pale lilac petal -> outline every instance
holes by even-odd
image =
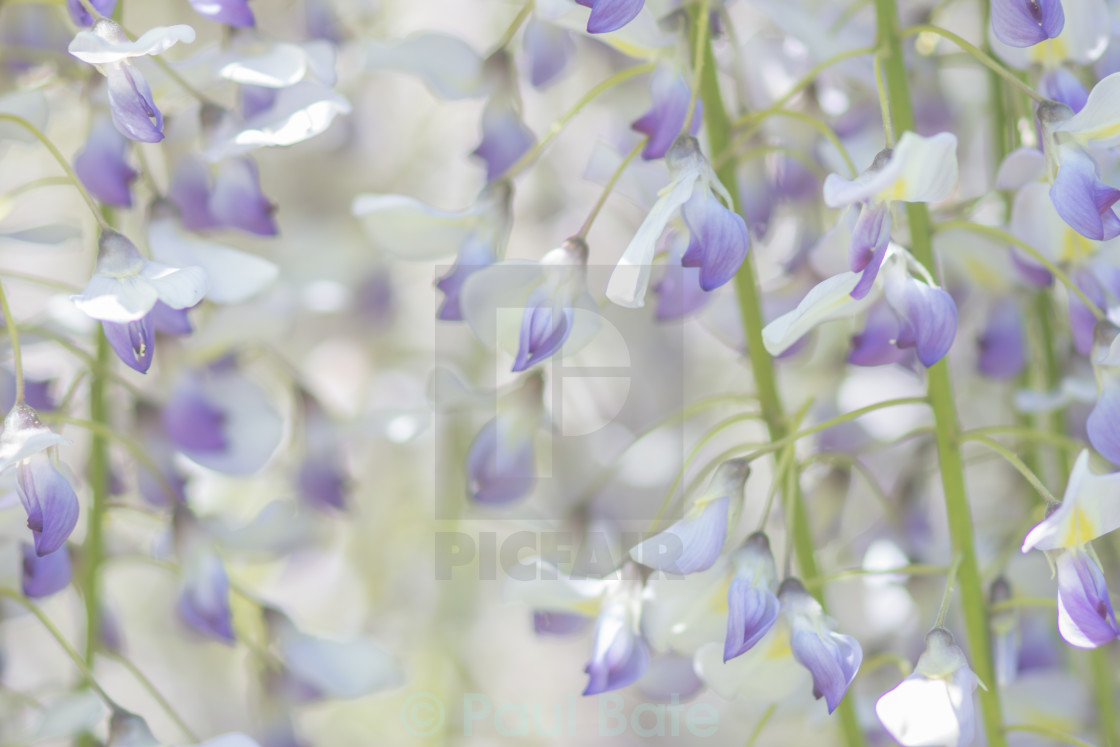
[[[493,98],[484,110],[482,118],[482,140],[476,149],[470,154],[483,160],[486,166],[488,182],[492,182],[499,178],[523,155],[535,144],[536,137],[523,122],[519,114],[506,102]]]
[[[748,651],[766,634],[777,619],[780,609],[780,601],[767,587],[757,585],[750,579],[736,576],[730,584],[727,595],[728,610],[727,629],[724,648],[724,662],[728,661]]]
[[[1103,574],[1096,562],[1087,554],[1078,550],[1063,552],[1056,560],[1058,583],[1058,628],[1063,638],[1072,645],[1081,648],[1095,648],[1120,637],[1120,627],[1117,623]]]
[[[1086,422],[1086,428],[1090,442],[1095,450],[1111,462],[1120,465],[1120,382],[1110,382],[1103,389]]]
[[[849,269],[853,272],[862,272],[871,262],[873,257],[885,248],[890,239],[891,223],[889,205],[884,203],[874,207],[864,206],[861,210],[853,232],[849,253]]]
[[[148,316],[154,329],[158,332],[174,336],[185,336],[193,333],[193,328],[190,322],[187,309],[174,309],[161,301],[157,301]]]
[[[640,543],[631,549],[630,556],[638,563],[657,570],[675,574],[685,575],[705,570],[711,567],[719,556],[727,537],[730,499],[725,496],[709,502],[697,511],[694,507],[686,516],[658,534]]]
[[[1039,91],[1049,99],[1066,105],[1075,113],[1084,108],[1088,98],[1088,91],[1076,76],[1065,66],[1046,71],[1042,76],[1039,85]]]
[[[1027,362],[1026,344],[1019,309],[1013,299],[1005,298],[995,304],[989,313],[988,321],[978,341],[979,351],[978,368],[987,376],[997,379],[1005,379],[1017,377]]]
[[[1092,349],[1096,318],[1091,310],[1087,308],[1076,294],[1068,293],[1068,309],[1070,326],[1075,348],[1080,354],[1089,355]],[[1090,272],[1083,270],[1073,272],[1073,281],[1083,292],[1090,301],[1099,308],[1103,310],[1105,303],[1105,295],[1099,284]]]
[[[301,498],[314,508],[342,510],[346,508],[347,479],[338,466],[322,459],[306,459],[300,468],[296,479]]]
[[[249,27],[255,25],[255,21],[252,11],[248,5],[248,0],[190,0],[192,6],[197,13],[213,21],[233,27]]]
[[[998,39],[1009,46],[1021,48],[1032,46],[1044,40],[1056,38],[1065,26],[1065,19],[1061,0],[991,0],[991,13],[992,31]]]
[[[469,482],[468,488],[472,499],[481,503],[498,505],[510,503],[525,497],[531,492],[536,482],[535,459],[532,439],[519,440],[513,443],[503,443],[500,435],[497,418],[486,424],[477,435],[471,445],[467,459]]]
[[[180,42],[191,43],[195,38],[195,32],[189,25],[179,25],[151,28],[134,41],[130,40],[121,26],[105,17],[95,22],[92,29],[79,31],[68,46],[68,52],[75,57],[91,65],[110,65],[126,61],[130,58],[159,54]]]
[[[632,124],[630,128],[647,136],[648,140],[641,154],[643,159],[650,160],[663,158],[682,130],[690,99],[690,87],[682,76],[667,66],[661,66],[654,73],[650,81],[651,104],[650,109]],[[702,120],[702,104],[697,103],[690,133],[695,135]]]
[[[830,714],[836,709],[843,698],[862,661],[862,650],[858,642],[852,637],[830,632],[825,635],[806,630],[795,630],[791,636],[790,645],[795,659],[810,671],[814,685],[814,695],[818,698],[824,697]]]
[[[572,306],[560,306],[552,302],[548,288],[542,286],[531,294],[523,313],[519,341],[519,346],[512,369],[515,373],[523,371],[551,356],[560,350],[573,328],[575,312]]]
[[[957,309],[951,296],[943,289],[930,286],[907,275],[903,268],[899,267],[887,281],[886,290],[887,301],[898,316],[900,322],[899,347],[915,347],[920,361],[927,367],[932,366],[948,352],[956,333],[957,325]]]
[[[127,137],[135,141],[156,143],[163,140],[163,116],[155,104],[149,84],[139,70],[126,62],[106,66],[107,87],[111,113],[113,121],[118,130]]]
[[[704,687],[703,681],[697,676],[691,656],[684,656],[671,653],[665,653],[652,658],[648,667],[637,683],[637,687],[643,697],[654,702],[676,704],[682,701],[686,701],[699,693]]]
[[[139,174],[126,162],[127,140],[108,119],[101,118],[92,127],[86,144],[74,159],[74,170],[85,187],[98,201],[118,207],[131,207],[132,202],[130,187]]]
[[[732,279],[747,256],[750,241],[745,221],[735,212],[727,208],[708,190],[699,190],[694,193],[682,209],[684,220],[690,231],[689,247],[680,260],[683,267],[700,267],[700,286],[705,291],[712,291]]]
[[[274,236],[279,232],[274,218],[275,206],[261,191],[258,169],[254,161],[249,158],[226,159],[219,168],[208,203],[210,213],[223,225],[261,236]]]
[[[175,446],[189,453],[216,451],[224,451],[228,446],[225,430],[225,414],[210,402],[193,378],[187,378],[176,390],[163,409],[162,420],[164,431]]]
[[[899,332],[898,321],[887,305],[880,303],[871,308],[866,318],[863,331],[852,338],[851,347],[847,361],[852,365],[863,366],[879,366],[902,362],[909,354],[895,345]]]
[[[660,322],[680,319],[693,313],[704,307],[712,297],[700,285],[700,269],[684,267],[679,264],[670,263],[666,268],[660,279],[653,287],[658,299],[655,311],[655,319]]]
[[[1111,239],[1120,236],[1120,219],[1111,207],[1120,199],[1120,191],[1106,185],[1100,181],[1097,165],[1089,154],[1076,148],[1065,148],[1063,152],[1056,177],[1049,192],[1053,205],[1063,220],[1085,237],[1099,241]]]
[[[33,533],[36,553],[41,557],[50,554],[62,547],[77,524],[79,505],[75,492],[68,481],[51,463],[46,455],[37,455],[19,464],[17,475],[17,492],[28,516],[27,524]]]
[[[71,563],[68,550],[65,544],[49,554],[40,556],[31,544],[24,542],[20,544],[23,559],[22,568],[21,588],[25,596],[32,599],[41,598],[55,594],[68,586],[72,577]]]
[[[583,692],[584,697],[623,688],[637,681],[648,667],[650,658],[648,647],[644,640],[627,627],[621,625],[615,626],[616,620],[609,618],[605,621],[601,618],[596,630],[595,655],[588,663],[585,670],[589,677],[588,684]]]
[[[278,95],[278,88],[252,85],[241,85],[239,91],[240,114],[247,120],[269,110],[275,103]]]
[[[618,30],[632,21],[642,10],[645,0],[577,0],[580,4],[592,8],[587,27],[587,32],[593,34],[607,33]]]
[[[534,625],[534,632],[539,635],[570,635],[582,631],[591,620],[585,615],[555,611],[534,611],[533,615]]]
[[[113,350],[123,363],[139,373],[146,373],[150,368],[154,353],[154,331],[151,312],[140,319],[123,323],[107,321],[102,322],[104,333]]]
[[[529,60],[531,84],[538,89],[546,87],[558,78],[567,66],[575,50],[575,44],[570,32],[553,24],[533,18],[526,24],[523,41],[524,48]]]
[[[232,624],[232,614],[229,603],[230,586],[227,574],[219,558],[210,551],[199,551],[187,564],[186,574],[176,609],[181,619],[199,634],[231,645],[235,640]]]
[[[478,270],[491,265],[497,260],[491,243],[472,233],[461,245],[454,266],[442,277],[437,281],[436,286],[444,295],[444,299],[437,313],[437,318],[446,321],[460,321],[464,319],[460,303],[460,294],[464,283],[470,275]]]

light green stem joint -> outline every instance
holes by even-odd
[[[947,364],[943,360],[928,370],[928,396],[935,420],[935,434],[953,552],[960,557],[959,582],[961,606],[974,671],[989,688],[977,692],[989,747],[1006,747],[999,691],[995,676],[989,637],[989,628],[985,595],[975,551],[972,520],[966,495],[963,465],[957,440],[960,428],[955,408]],[[898,133],[914,130],[915,125],[900,35],[896,0],[875,0],[875,4],[879,41],[885,51],[883,65],[892,120]],[[907,210],[911,239],[911,253],[937,278],[931,239],[932,233],[928,210],[923,203],[908,203]]]
[[[753,259],[748,255],[734,279],[747,346],[747,350],[763,418],[772,441],[783,439],[789,434],[789,427],[779,395],[773,363],[763,344],[762,331],[764,325]],[[731,144],[731,121],[724,106],[718,82],[716,63],[710,37],[706,40],[700,93],[704,106],[704,122],[711,153],[724,153]],[[801,575],[805,578],[818,578],[819,573],[814,554],[814,542],[799,484],[795,479],[789,500],[792,517],[794,550]],[[846,697],[837,710],[847,747],[862,747],[866,744],[853,703]],[[742,213],[736,178],[736,158],[732,154],[717,168],[717,175],[732,197],[735,212]],[[708,21],[698,17],[697,5],[692,5],[690,16],[693,24]]]

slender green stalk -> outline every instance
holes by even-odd
[[[525,2],[494,48],[498,50],[504,49],[510,44],[517,32],[528,18],[533,10],[534,2]]]
[[[788,426],[781,401],[771,357],[767,353],[762,340],[763,319],[753,257],[748,255],[734,279],[747,345],[749,359],[764,420],[772,441],[780,440],[788,434]],[[709,38],[703,52],[705,60],[701,86],[706,130],[711,153],[721,153],[729,148],[731,139],[731,123],[720,91],[712,45]],[[794,481],[793,494],[789,498],[790,506],[797,519],[793,527],[793,541],[802,577],[817,577],[819,573],[814,552],[815,544],[798,481]],[[865,741],[853,703],[847,698],[841,702],[838,710],[846,744],[850,747],[863,747]],[[738,190],[734,155],[717,168],[717,175],[732,197],[733,209],[741,214],[742,208]],[[697,23],[697,8],[693,5],[690,11],[693,23]]]
[[[955,587],[960,564],[960,557],[958,554],[954,559],[947,574],[946,582],[942,600],[939,609],[935,624],[935,627],[943,627],[950,607],[953,591]]]
[[[1120,743],[1120,732],[1118,728],[1115,682],[1116,677],[1109,657],[1110,647],[1104,646],[1088,652],[1091,673],[1095,691],[1102,744],[1106,747],[1117,747]]]
[[[645,146],[649,139],[642,139],[623,160],[608,181],[586,219],[575,236],[581,239],[585,239],[590,229],[621,176],[629,165]]]
[[[165,712],[175,723],[185,736],[193,742],[198,742],[202,739],[190,728],[170,703],[149,678],[130,660],[118,654],[113,654],[112,658],[126,668],[143,687],[160,705]]]
[[[30,122],[23,118],[12,114],[0,113],[0,121],[8,121],[28,131],[48,150],[64,171],[72,184],[79,192],[90,209],[101,228],[108,228],[108,224],[97,204],[81,182],[66,159],[50,139]]]
[[[927,390],[935,422],[935,436],[953,553],[960,556],[959,580],[962,611],[974,670],[982,681],[995,684],[996,678],[990,644],[986,596],[975,551],[972,520],[965,487],[964,468],[957,440],[960,428],[955,407],[947,362],[941,361],[929,369]],[[901,40],[896,0],[874,0],[879,41],[886,50],[883,61],[892,120],[899,131],[914,130],[915,124]],[[908,203],[907,208],[913,255],[935,278],[937,269],[933,253],[931,222],[924,203]],[[999,689],[994,686],[979,693],[980,708],[989,747],[1006,747]]]
[[[693,26],[695,30],[695,35],[693,43],[693,75],[690,95],[686,114],[680,134],[685,135],[691,132],[696,109],[697,100],[706,60],[704,52],[707,47],[708,33],[711,25],[710,14],[710,0],[700,0],[700,10],[692,15]]]
[[[965,433],[960,436],[959,442],[972,441],[983,444],[1001,456],[1009,464],[1018,471],[1023,478],[1052,506],[1059,502],[1040,479],[1011,451],[989,437],[973,433]]]
[[[7,297],[0,284],[0,310],[3,314],[5,323],[12,348],[14,373],[16,381],[15,402],[21,405],[25,400],[25,385],[18,329],[11,312]]]
[[[747,121],[756,125],[772,116],[780,116],[796,120],[811,127],[828,140],[836,149],[853,177],[859,173],[850,155],[837,134],[829,125],[814,117],[798,111],[776,107],[771,108],[748,115]],[[736,158],[737,143],[746,140],[754,131],[750,130],[739,135],[733,140],[729,139],[720,147],[712,146],[712,153],[716,154],[712,160],[712,164],[717,173]]]
[[[1031,724],[1018,724],[1005,727],[1003,731],[1008,732],[1018,731],[1032,733],[1047,737],[1077,747],[1096,747],[1096,746],[1073,736],[1047,727]],[[1114,708],[1116,704],[1111,704],[1110,707]]]
[[[994,73],[1011,83],[1023,93],[1036,102],[1045,102],[1046,98],[1028,86],[1013,72],[958,35],[943,28],[930,25],[918,25],[898,32],[898,38],[924,33],[928,33],[940,36],[951,41]]]
[[[108,444],[104,434],[93,429],[91,436],[88,477],[92,495],[92,499],[87,516],[87,532],[82,554],[83,567],[82,588],[86,618],[85,662],[92,667],[98,645],[100,617],[99,597],[100,585],[99,575],[103,552],[103,523],[108,497]],[[108,421],[105,393],[105,378],[96,371],[90,377],[90,417],[92,422],[107,425]],[[98,334],[97,359],[100,368],[106,368],[111,361],[112,350],[105,336]]]

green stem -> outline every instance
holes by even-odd
[[[1,285],[0,287],[0,310],[3,314],[5,323],[12,348],[14,373],[16,381],[15,402],[21,405],[25,400],[25,385],[20,343],[17,326],[11,312],[7,297]]]
[[[929,370],[928,392],[935,419],[935,433],[952,545],[961,558],[960,582],[963,613],[975,671],[983,682],[995,682],[994,667],[988,636],[988,623],[983,585],[975,552],[972,520],[965,489],[964,470],[957,442],[959,427],[947,365],[944,361]],[[901,129],[912,129],[914,125],[901,46],[896,32],[897,18],[894,0],[876,0],[880,32],[888,37],[891,50],[887,71],[891,102]],[[925,204],[912,203],[907,206],[913,254],[932,274],[937,270],[932,249],[929,217]],[[1002,713],[998,687],[978,693],[989,746],[1001,747],[1007,743],[1001,727]]]
[[[1088,652],[1097,703],[1097,710],[1100,721],[1100,736],[1104,747],[1118,747],[1120,740],[1117,717],[1114,667],[1109,660],[1109,647],[1103,646],[1095,650]]]
[[[99,598],[99,573],[103,552],[103,522],[108,496],[108,465],[107,440],[103,434],[94,429],[91,433],[91,442],[88,471],[92,500],[87,520],[87,533],[82,555],[83,565],[82,585],[86,616],[85,662],[92,667],[98,643],[100,617]],[[92,422],[108,426],[107,405],[105,395],[105,377],[95,370],[90,378],[90,418]],[[112,350],[104,335],[99,333],[97,345],[97,361],[101,370],[110,365]]]
[[[753,257],[748,255],[735,276],[735,286],[746,339],[749,359],[763,415],[771,440],[777,441],[787,436],[788,427],[779,394],[772,359],[766,352],[762,338],[764,324]],[[708,39],[703,51],[705,62],[700,91],[704,106],[705,127],[711,153],[721,153],[729,149],[731,138],[731,123],[723,102],[711,40]],[[819,573],[814,552],[815,545],[799,484],[795,482],[789,501],[796,518],[793,541],[802,577],[817,577]],[[866,743],[851,699],[844,698],[838,709],[846,744],[850,747],[861,747]],[[733,155],[717,168],[717,175],[732,197],[733,209],[738,213],[743,212],[737,184],[735,159]],[[698,23],[696,5],[689,10],[693,23]]]
[[[973,433],[965,433],[959,437],[958,442],[972,441],[983,444],[1003,457],[1005,461],[1018,471],[1023,478],[1046,500],[1049,505],[1054,505],[1059,502],[1037,476],[1011,451],[989,437]]]
[[[642,139],[623,160],[608,181],[585,221],[575,235],[576,238],[585,239],[589,231],[619,179],[629,165],[645,146],[649,139]]]
[[[1047,727],[1031,724],[1017,724],[1008,726],[1002,731],[1007,732],[1018,731],[1032,733],[1047,737],[1077,747],[1096,747],[1096,746],[1075,737]],[[1110,708],[1115,707],[1114,704],[1110,704]]]
[[[927,390],[935,422],[935,438],[953,552],[960,558],[959,581],[961,605],[974,670],[982,682],[995,683],[996,679],[990,644],[986,596],[975,550],[972,519],[965,488],[964,469],[957,439],[960,428],[955,407],[947,362],[941,361],[929,369]],[[901,38],[896,0],[874,0],[879,41],[886,51],[883,61],[892,118],[898,132],[914,131],[915,123]],[[908,203],[907,208],[912,255],[935,277],[937,268],[933,252],[931,223],[926,205],[922,203]],[[1006,747],[999,688],[993,687],[979,692],[979,702],[989,747]]]
[[[147,676],[130,660],[118,654],[113,654],[112,658],[126,668],[159,704],[164,711],[176,724],[183,734],[193,742],[198,742],[202,740],[186,723],[167,699]]]
[[[1025,84],[1016,74],[1009,70],[976,47],[958,35],[940,27],[929,25],[917,25],[897,32],[897,38],[926,33],[937,35],[951,41],[994,73],[1011,83],[1023,93],[1038,103],[1045,102],[1046,98]]]

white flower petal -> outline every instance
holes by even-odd
[[[892,161],[896,159],[903,163],[899,180],[889,189],[889,199],[911,202],[934,202],[948,198],[958,182],[957,137],[951,133],[940,133],[928,138],[907,131],[901,137],[892,157]]]
[[[228,55],[232,59],[221,67],[218,73],[220,77],[240,84],[276,88],[291,86],[304,78],[308,70],[308,57],[300,46],[288,43],[275,43],[259,54],[251,55]]]
[[[700,171],[694,167],[679,174],[652,207],[620,259],[608,282],[606,295],[615,304],[630,308],[642,308],[650,279],[652,262],[655,254],[657,241],[674,213],[690,199],[700,176]]]
[[[140,274],[145,278],[158,295],[159,300],[174,309],[190,308],[200,302],[206,293],[207,285],[206,273],[200,267],[187,267],[179,269],[154,262],[146,262]]]
[[[500,349],[511,354],[517,353],[522,319],[527,300],[533,289],[543,281],[543,270],[537,262],[511,260],[494,264],[476,271],[464,281],[460,294],[460,306],[464,319],[481,343],[491,349]]]
[[[1102,535],[1120,528],[1120,472],[1099,475],[1092,472],[1089,465],[1089,451],[1084,449],[1079,456],[1072,470],[1063,500],[1057,509],[1028,533],[1022,545],[1022,552],[1026,553],[1033,549],[1048,550],[1076,548]]]
[[[603,595],[616,583],[608,580],[585,578],[574,578],[562,572],[554,565],[538,557],[533,557],[519,564],[503,582],[502,597],[505,602],[521,602],[537,610],[575,613],[593,617],[597,615]]]
[[[435,33],[413,35],[398,43],[371,43],[366,46],[367,53],[366,64],[369,69],[385,69],[414,74],[419,77],[438,95],[447,99],[469,98],[484,95],[486,87],[485,83],[483,59],[476,51],[458,37]]]
[[[270,285],[278,275],[278,267],[273,263],[260,257],[196,237],[179,229],[172,218],[157,218],[150,222],[148,236],[153,258],[165,264],[180,267],[198,267],[205,273],[205,297],[216,303],[241,303],[256,295]]]
[[[158,27],[151,29],[134,41],[109,39],[91,30],[80,30],[67,48],[70,54],[86,63],[98,65],[122,61],[129,58],[159,54],[179,42],[190,43],[195,40],[195,32],[192,27],[185,25],[176,25],[167,27]]]
[[[304,80],[289,87],[279,89],[273,105],[268,109],[252,117],[239,126],[231,126],[224,137],[216,138],[208,147],[204,157],[211,161],[217,161],[263,147],[292,145],[314,137],[326,131],[339,114],[347,114],[352,110],[349,101],[338,93],[314,81]]]
[[[787,350],[816,326],[829,321],[855,316],[874,303],[881,294],[881,285],[878,279],[872,290],[863,299],[855,300],[849,295],[861,278],[859,273],[845,272],[829,278],[816,285],[794,309],[769,323],[763,330],[763,342],[770,355],[778,355]]]
[[[972,697],[971,692],[966,695],[956,683],[956,678],[940,679],[931,679],[918,674],[912,674],[896,687],[882,696],[876,704],[876,713],[884,727],[898,742],[906,747],[957,747],[966,743],[964,737],[971,741],[972,734],[964,734],[962,713],[963,699]]]
[[[135,275],[112,277],[104,275],[94,275],[80,294],[70,297],[77,308],[94,319],[119,323],[133,321],[141,318],[148,313],[159,299],[159,293],[156,288],[148,279]]]
[[[1042,177],[1045,169],[1045,157],[1041,150],[1035,148],[1023,147],[1009,153],[1000,166],[996,177],[995,188],[1001,190],[1016,190]]]
[[[1120,143],[1120,71],[1106,77],[1097,83],[1089,93],[1088,99],[1082,110],[1054,128],[1055,132],[1064,132],[1072,134],[1080,142],[1107,148],[1114,147]]]

